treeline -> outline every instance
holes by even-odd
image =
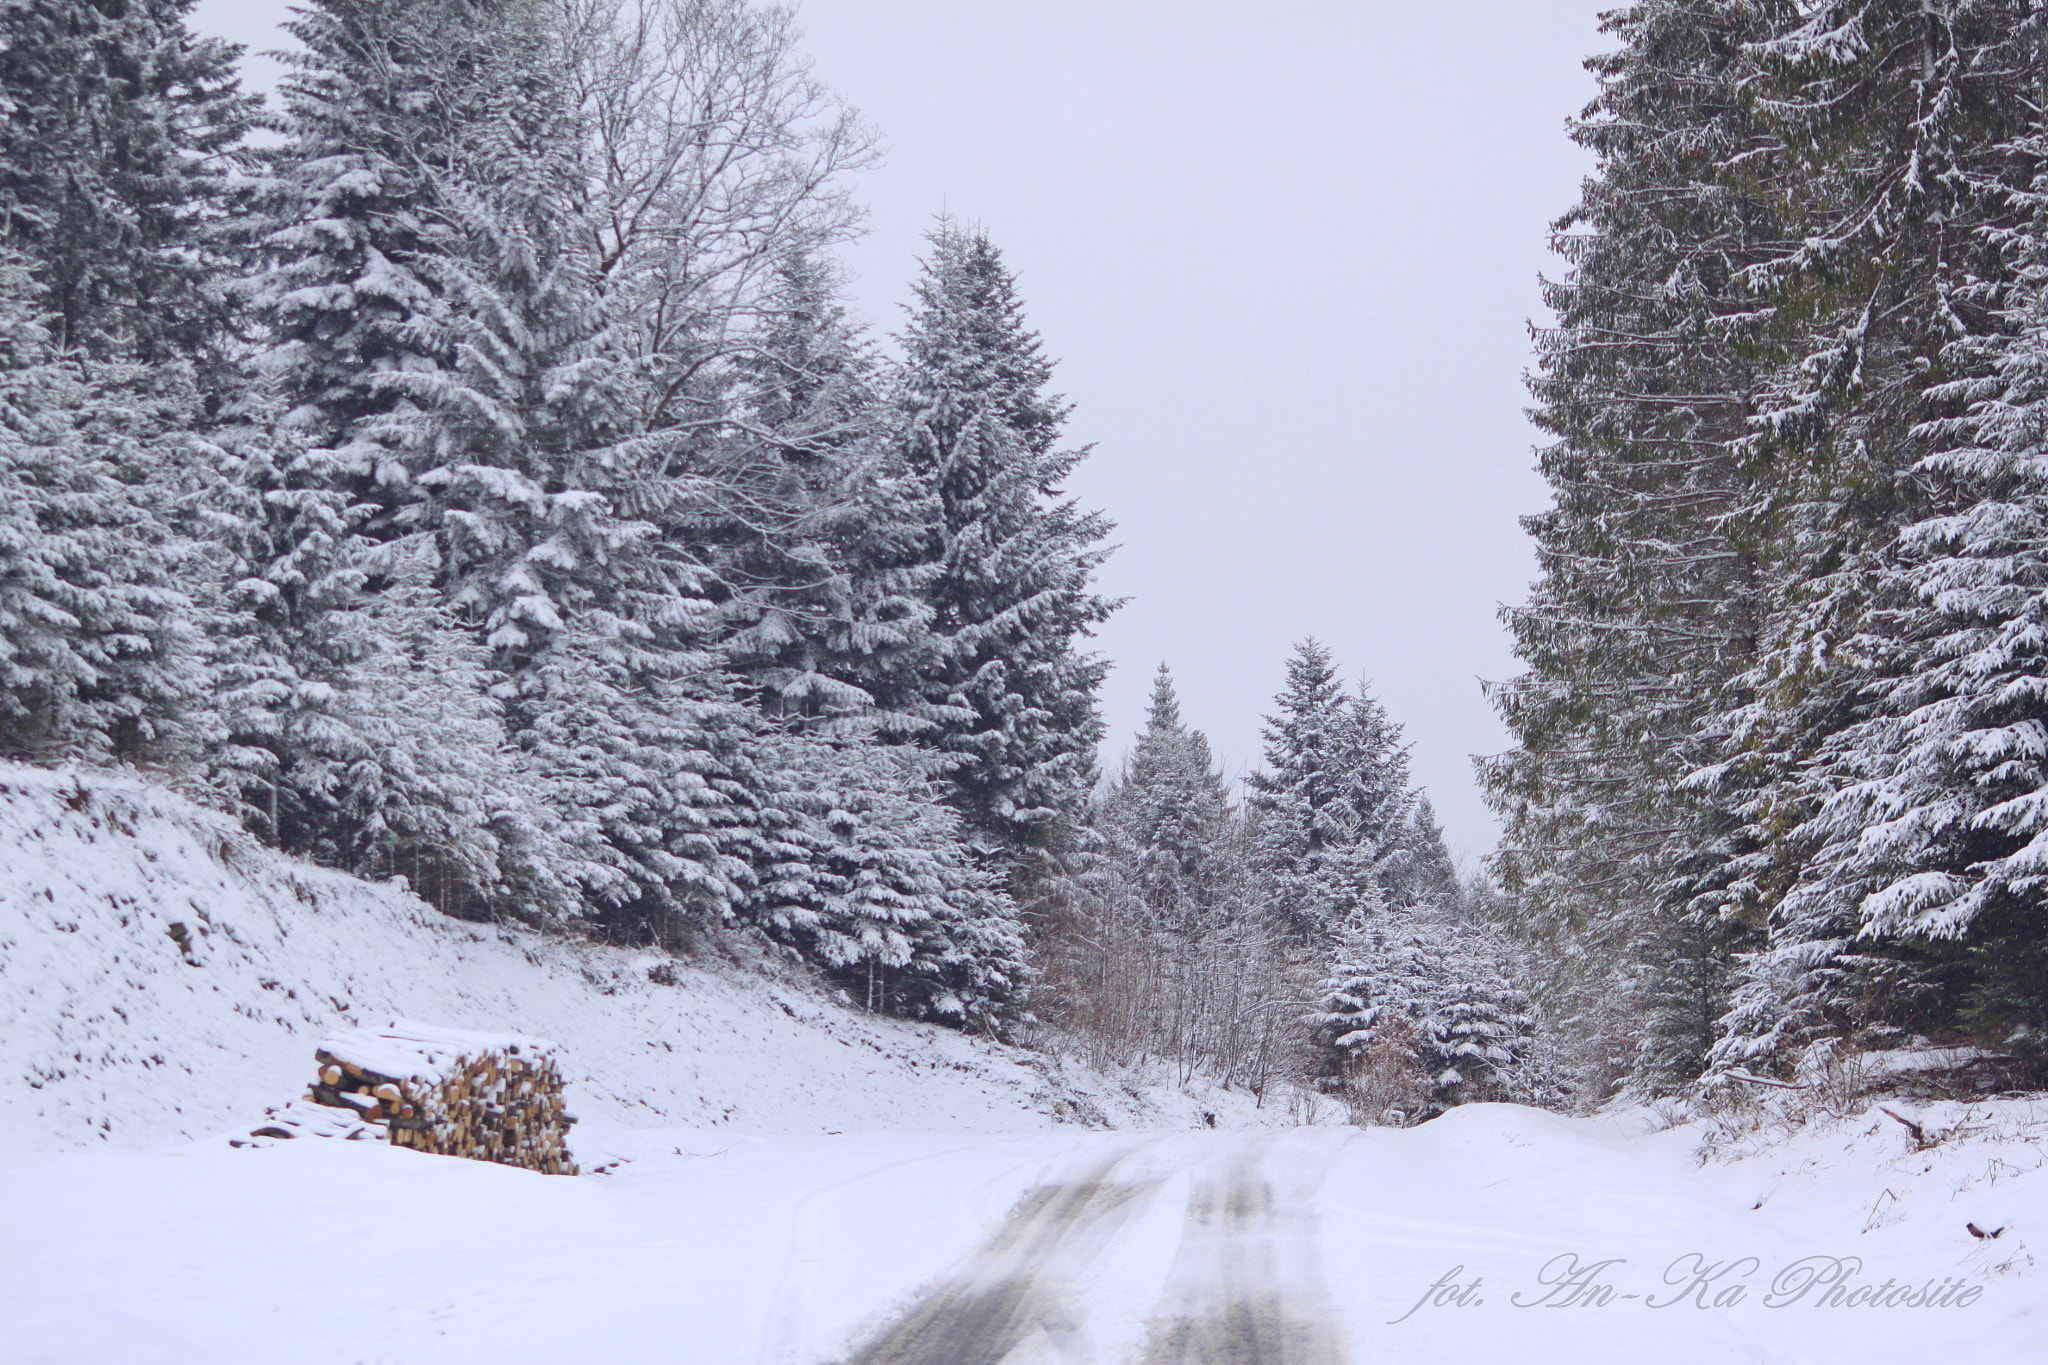
[[[1156,676],[1148,722],[1120,772],[1085,813],[1076,847],[1033,910],[1044,975],[1035,1002],[1048,1021],[1082,1041],[1098,1065],[1156,1058],[1265,1094],[1275,1081],[1337,1098],[1359,1122],[1414,1123],[1475,1099],[1557,1099],[1555,1071],[1538,1051],[1526,995],[1512,983],[1519,956],[1494,926],[1496,907],[1483,887],[1463,887],[1426,797],[1412,785],[1401,729],[1362,685],[1347,694],[1329,652],[1311,639],[1297,647],[1265,728],[1264,768],[1249,775],[1245,801],[1235,804],[1202,733],[1184,724],[1166,666]]]
[[[235,48],[191,34],[188,0],[21,0],[0,18],[0,756],[29,762],[139,765],[223,808],[278,848],[372,877],[400,877],[450,914],[574,926],[616,941],[680,945],[710,927],[768,936],[808,957],[867,1008],[1055,1038],[1104,1062],[1165,1062],[1264,1092],[1277,1081],[1341,1096],[1362,1120],[1415,1122],[1462,1101],[1539,1093],[1527,1000],[1507,981],[1514,954],[1459,879],[1409,770],[1399,727],[1312,642],[1291,660],[1247,799],[1237,802],[1161,673],[1148,726],[1121,773],[1098,792],[1100,661],[1084,642],[1116,606],[1094,588],[1109,523],[1061,492],[1084,452],[1061,444],[1067,412],[1003,259],[983,233],[943,221],[932,234],[893,359],[868,340],[842,302],[832,254],[858,227],[850,180],[873,160],[871,136],[807,70],[787,11],[742,0],[308,0],[275,109],[238,90]]]
[[[2048,1010],[2048,231],[2048,13],[2028,0],[1644,0],[1605,16],[1617,50],[1590,63],[1601,90],[1572,133],[1599,158],[1580,201],[1556,226],[1565,272],[1547,287],[1558,325],[1538,334],[1537,420],[1555,439],[1540,455],[1555,504],[1529,521],[1542,571],[1530,602],[1506,613],[1528,672],[1494,693],[1519,745],[1482,769],[1508,830],[1497,869],[1518,897],[1524,936],[1554,962],[1542,1003],[1572,1040],[1573,1070],[1590,1089],[1674,1090],[1755,1076],[1786,1077],[1832,1053],[1934,1042],[1978,1044],[2039,1075]]]
[[[309,0],[275,110],[237,88],[237,50],[189,31],[190,0],[22,0],[0,15],[0,750],[23,761],[143,764],[219,804],[278,847],[372,876],[400,875],[450,913],[580,923],[620,940],[675,942],[708,925],[750,925],[806,953],[876,1007],[986,1027],[1019,1013],[1031,970],[1013,889],[1092,788],[1101,664],[1078,644],[1113,607],[1092,588],[1107,523],[1064,498],[1063,406],[998,251],[979,232],[945,222],[933,233],[895,362],[883,360],[841,304],[830,253],[858,224],[847,181],[873,159],[871,136],[800,61],[789,13],[736,0]]]

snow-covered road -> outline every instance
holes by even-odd
[[[2048,1360],[2035,1280],[2023,1272],[1996,1273],[1961,1228],[1965,1216],[2024,1220],[2038,1198],[2009,1179],[1988,1197],[1958,1191],[1895,1226],[1867,1221],[1862,1190],[1828,1175],[1763,1191],[1757,1170],[1695,1166],[1687,1142],[1622,1137],[1611,1126],[1506,1106],[1475,1106],[1414,1130],[767,1137],[620,1131],[584,1135],[585,1162],[609,1172],[564,1179],[355,1143],[299,1142],[248,1152],[205,1143],[167,1151],[12,1158],[0,1167],[0,1360],[45,1364],[517,1365],[521,1362],[690,1365],[1331,1365],[1346,1361],[1779,1363]],[[1953,1280],[1985,1286],[1973,1303],[1892,1307],[1821,1303],[1826,1284],[1772,1307],[1802,1258],[1862,1258],[1846,1288]]]
[[[1074,1361],[1128,1357],[1168,1365],[1245,1360],[1270,1365],[1338,1365],[1344,1358],[1336,1319],[1317,1273],[1317,1219],[1311,1196],[1337,1146],[1291,1153],[1297,1161],[1272,1163],[1276,1139],[1222,1139],[1190,1144],[1157,1143],[1090,1156],[1061,1175],[1034,1185],[965,1262],[920,1293],[905,1311],[852,1352],[851,1365],[976,1365],[1044,1357]],[[1127,1340],[1109,1344],[1098,1334],[1136,1325],[1129,1310],[1143,1301],[1126,1278],[1095,1273],[1105,1253],[1127,1224],[1144,1217],[1172,1179],[1169,1162],[1177,1156],[1187,1166],[1185,1215],[1166,1279],[1135,1357]]]

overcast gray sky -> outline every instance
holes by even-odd
[[[1071,436],[1098,446],[1073,490],[1120,523],[1104,589],[1132,599],[1097,642],[1117,666],[1104,692],[1113,767],[1141,721],[1153,668],[1171,664],[1188,722],[1204,730],[1233,774],[1257,763],[1260,726],[1293,641],[1313,633],[1333,650],[1351,682],[1364,675],[1414,742],[1414,765],[1462,859],[1490,849],[1497,829],[1473,785],[1469,758],[1507,742],[1478,685],[1514,671],[1497,604],[1524,596],[1534,563],[1516,518],[1543,505],[1521,383],[1549,222],[1570,204],[1589,160],[1565,140],[1563,124],[1593,93],[1581,61],[1601,46],[1593,0],[808,0],[798,7],[819,72],[885,134],[889,159],[861,183],[873,230],[848,254],[858,307],[883,331],[895,330],[923,235],[940,209],[984,226],[1006,254],[1075,410]],[[286,0],[201,0],[195,24],[260,49],[279,45]]]

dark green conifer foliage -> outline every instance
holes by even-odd
[[[1527,520],[1542,570],[1529,602],[1504,613],[1529,673],[1492,691],[1519,747],[1480,766],[1483,784],[1507,824],[1495,867],[1581,994],[1562,1008],[1582,1019],[1584,1091],[1604,1095],[1613,1081],[1611,1036],[1639,1036],[1644,998],[1633,986],[1639,967],[1677,939],[1714,946],[1718,959],[1697,965],[1708,976],[1728,971],[1729,936],[1675,934],[1676,923],[1753,913],[1765,867],[1758,834],[1737,811],[1768,775],[1763,757],[1730,740],[1729,714],[1748,701],[1764,613],[1762,496],[1743,450],[1756,390],[1781,345],[1779,318],[1756,299],[1752,268],[1785,250],[1779,144],[1744,92],[1755,71],[1749,45],[1770,38],[1792,9],[1776,0],[1648,0],[1610,11],[1603,24],[1619,48],[1588,63],[1601,88],[1571,134],[1600,158],[1578,204],[1554,226],[1566,273],[1545,285],[1557,326],[1539,333],[1535,421],[1556,440],[1538,452],[1554,506]]]
[[[1585,970],[1547,1003],[1573,1016],[1586,1043],[1582,1093],[1599,1093],[1616,1038],[1639,1040],[1632,1076],[1644,1089],[1683,1086],[1708,1069],[1793,1068],[1809,1044],[1869,1044],[1964,1028],[1983,965],[1971,923],[2024,956],[2030,773],[2010,739],[2028,719],[2022,694],[1990,678],[2024,674],[2020,604],[2036,572],[2024,553],[2023,437],[2000,425],[2002,395],[2025,391],[2010,363],[2041,283],[2027,273],[2040,118],[2041,16],[2013,0],[1830,0],[1642,0],[1607,17],[1620,49],[1593,64],[1602,92],[1574,133],[1602,158],[1560,240],[1568,271],[1549,291],[1560,325],[1539,337],[1538,421],[1559,439],[1541,455],[1556,505],[1530,522],[1543,572],[1530,603],[1507,614],[1529,674],[1495,691],[1520,746],[1483,770],[1509,829],[1498,865],[1547,953]]]
[[[135,479],[157,463],[164,421],[145,404],[117,397],[101,382],[132,368],[60,356],[55,349],[56,318],[37,309],[45,293],[20,254],[0,246],[0,754],[46,761],[169,758],[184,712],[201,688],[187,598],[173,580],[180,557],[158,521],[159,504]]]
[[[906,332],[895,403],[904,458],[932,506],[923,560],[937,568],[926,590],[938,643],[934,663],[914,684],[915,697],[886,697],[884,708],[901,711],[922,704],[934,723],[923,741],[956,758],[951,777],[956,802],[975,834],[1012,853],[1048,842],[1062,817],[1074,812],[1092,784],[1101,730],[1094,697],[1108,665],[1083,651],[1084,640],[1117,605],[1092,591],[1110,523],[1064,496],[1061,485],[1088,451],[1057,449],[1068,406],[1047,392],[1052,366],[1025,321],[1014,279],[986,235],[947,222],[933,232]]]
[[[187,22],[193,0],[23,0],[0,11],[0,241],[21,253],[51,315],[51,344],[56,352],[107,360],[220,362],[228,313],[220,232],[235,151],[255,119],[259,99],[241,94],[236,83],[238,48],[192,34]]]

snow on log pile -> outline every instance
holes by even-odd
[[[356,1108],[365,1120],[385,1126],[391,1144],[425,1152],[507,1164],[551,1174],[578,1174],[566,1145],[567,1128],[576,1120],[566,1112],[556,1045],[546,1039],[438,1028],[397,1018],[385,1028],[330,1034],[315,1055],[322,1071],[311,1098],[325,1106]]]
[[[230,822],[157,785],[117,774],[54,771],[0,762],[0,1151],[148,1145],[242,1131],[283,1096],[302,1094],[319,1039],[399,1014],[465,1028],[518,1027],[559,1041],[570,1108],[595,1127],[694,1127],[752,1134],[890,1130],[1014,1132],[1072,1124],[1192,1128],[1211,1110],[1225,1125],[1286,1119],[1275,1104],[1260,1112],[1242,1091],[1186,1094],[1167,1086],[1136,1086],[942,1028],[875,1017],[836,1003],[803,973],[758,949],[750,962],[704,964],[442,916],[398,884],[372,882],[293,861],[257,845]],[[300,1132],[357,1119],[308,1102],[272,1110],[270,1126]]]
[[[356,1107],[331,1107],[303,1098],[269,1108],[263,1121],[246,1131],[228,1136],[228,1145],[239,1148],[271,1146],[275,1140],[290,1140],[307,1137],[328,1138],[357,1141],[383,1139],[384,1133],[382,1126],[369,1120]]]

